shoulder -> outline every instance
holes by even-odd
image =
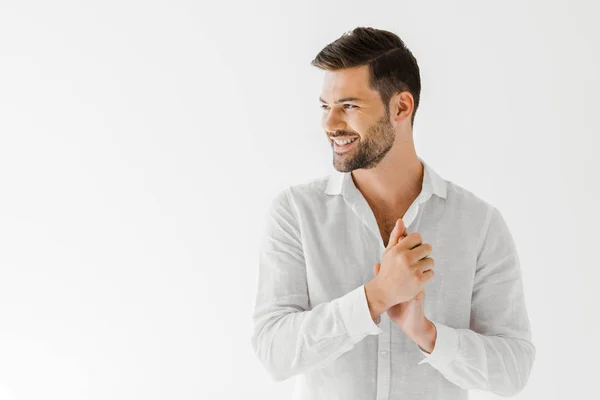
[[[323,204],[326,198],[325,191],[331,175],[327,174],[316,177],[307,181],[291,184],[277,191],[271,202],[271,208],[277,208],[284,207],[292,212],[297,213],[302,209],[318,207],[319,204]]]
[[[483,216],[484,218],[489,220],[495,207],[491,202],[463,186],[449,180],[445,180],[447,189],[447,199],[446,199],[450,206],[455,208],[462,213],[469,215],[476,213]]]
[[[495,205],[488,200],[459,184],[446,180],[447,186],[447,194],[445,210],[447,215],[449,215],[451,220],[451,225],[459,227],[473,237],[474,237],[477,244],[476,248],[480,248],[493,221],[502,218]]]
[[[286,201],[291,203],[310,202],[318,201],[325,198],[325,191],[331,175],[327,174],[312,179],[307,181],[291,184],[282,189],[276,196],[276,198],[286,198]]]

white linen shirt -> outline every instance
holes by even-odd
[[[412,399],[468,399],[468,389],[489,391],[504,396],[511,396],[522,390],[528,380],[535,356],[524,296],[522,278],[517,250],[509,229],[499,210],[467,190],[441,177],[419,156],[424,168],[422,190],[402,218],[408,233],[419,232],[424,242],[432,245],[435,275],[425,286],[424,308],[426,317],[437,327],[437,338],[431,355],[424,351],[413,341],[384,313],[376,325],[370,314],[363,286],[374,277],[373,265],[380,262],[385,249],[375,216],[363,195],[356,187],[350,173],[334,172],[306,183],[289,186],[275,196],[266,215],[265,226],[259,253],[258,282],[253,320],[254,327],[251,342],[254,351],[271,378],[277,382],[296,377],[293,399],[375,399],[379,400]]]

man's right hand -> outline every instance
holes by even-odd
[[[373,307],[378,309],[376,313],[384,312],[395,304],[405,302],[415,297],[423,287],[425,283],[432,279],[434,274],[433,267],[435,263],[433,259],[428,257],[432,250],[432,245],[422,242],[421,236],[417,231],[406,236],[406,230],[402,219],[398,219],[392,232],[381,262],[380,272],[367,284],[367,298],[370,293],[374,304]]]

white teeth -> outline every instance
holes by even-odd
[[[342,145],[350,143],[357,139],[358,138],[352,138],[343,141],[335,139],[334,140],[338,145]]]

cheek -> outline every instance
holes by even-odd
[[[349,127],[356,132],[362,133],[367,132],[372,123],[370,121],[366,116],[358,112],[354,112],[353,114],[348,116],[347,121]]]

